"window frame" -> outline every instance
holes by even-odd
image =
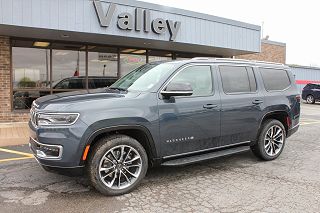
[[[233,95],[250,94],[257,94],[259,89],[259,85],[258,84],[254,66],[241,64],[240,65],[236,64],[221,64],[217,65],[217,66],[221,82],[221,91],[226,95]],[[250,92],[235,92],[227,93],[224,89],[223,85],[223,81],[220,69],[220,66],[239,67],[244,67],[247,73],[248,81],[250,89]],[[249,76],[247,68],[252,68],[254,80],[256,84],[256,89],[255,91],[251,91],[250,76]]]
[[[215,89],[214,76],[213,71],[212,64],[206,63],[201,64],[195,63],[188,63],[190,64],[185,64],[178,68],[176,70],[165,82],[160,88],[158,91],[158,95],[160,99],[164,99],[161,94],[161,92],[165,90],[165,89],[176,76],[181,72],[187,68],[197,66],[205,66],[209,67],[211,76],[212,88],[212,89],[211,93],[207,95],[191,96],[177,96],[173,97],[176,99],[189,98],[210,97],[215,95]]]
[[[287,90],[292,87],[292,82],[288,72],[289,71],[283,68],[266,67],[263,66],[258,66],[257,69],[258,67],[261,77],[264,87],[265,90],[270,93],[275,92],[282,92]],[[264,79],[262,75],[262,71],[259,69],[267,69],[280,70],[285,71],[285,72],[287,76],[289,81],[289,85],[285,88],[281,90],[268,90],[266,87]]]

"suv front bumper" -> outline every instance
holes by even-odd
[[[88,126],[79,119],[76,124],[66,127],[54,127],[36,128],[30,121],[29,123],[30,133],[29,146],[34,155],[36,159],[41,165],[49,167],[65,168],[69,168],[82,167],[81,163],[81,159],[84,149],[84,145],[81,140]]]

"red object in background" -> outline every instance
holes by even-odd
[[[79,75],[79,71],[77,69],[74,73],[74,77],[78,77]]]
[[[306,84],[313,83],[320,84],[320,81],[310,80],[296,80],[296,84]]]

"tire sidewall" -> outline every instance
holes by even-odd
[[[280,121],[276,120],[267,120],[265,123],[263,128],[259,136],[258,144],[258,148],[260,152],[261,156],[264,160],[273,160],[279,157],[281,154],[285,146],[286,140],[286,131],[283,125]],[[275,125],[279,126],[282,130],[284,134],[284,137],[283,144],[280,151],[274,156],[272,156],[268,155],[264,147],[264,142],[265,136],[270,127]]]
[[[148,160],[146,152],[143,147],[139,142],[132,138],[127,136],[119,136],[114,137],[108,137],[100,140],[97,145],[93,150],[89,159],[88,171],[91,182],[94,187],[103,194],[111,196],[121,195],[127,193],[131,191],[138,186],[141,181],[145,176],[148,168]],[[140,155],[142,163],[141,171],[139,176],[132,185],[124,189],[115,190],[108,187],[100,180],[99,169],[100,162],[103,156],[111,149],[120,145],[126,145],[134,148]]]

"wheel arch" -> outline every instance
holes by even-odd
[[[290,120],[290,116],[288,112],[284,110],[279,110],[275,111],[272,111],[265,114],[262,118],[260,122],[258,132],[256,138],[257,140],[263,127],[263,123],[267,120],[269,119],[273,119],[277,120],[281,122],[285,128],[286,134],[288,133],[290,123],[289,122],[288,117]]]
[[[149,160],[149,162],[153,163],[153,160],[158,156],[154,140],[151,133],[150,132],[147,128],[141,125],[117,125],[119,126],[115,126],[103,128],[97,130],[90,135],[88,139],[85,147],[89,145],[90,145],[90,147],[88,155],[92,154],[90,153],[92,149],[92,148],[97,141],[101,138],[109,135],[113,135],[117,134],[126,135],[135,139],[143,146],[147,153]],[[85,160],[81,163],[85,164]]]

